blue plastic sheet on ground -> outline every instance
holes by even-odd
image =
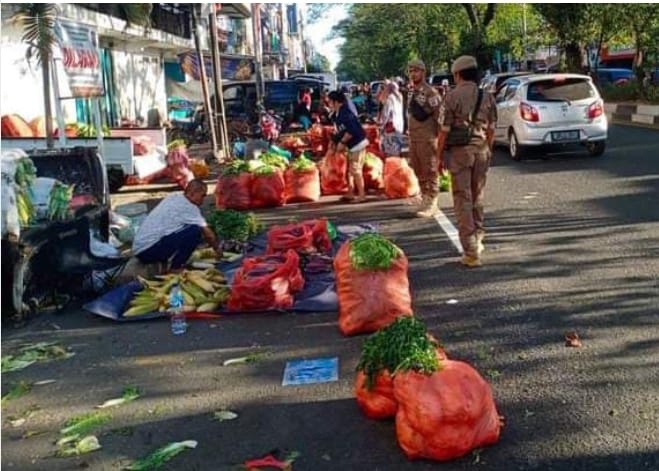
[[[334,272],[324,273],[308,273],[303,271],[305,285],[302,291],[296,295],[294,304],[290,311],[301,313],[338,312],[338,297],[336,291]],[[141,284],[135,280],[112,290],[93,301],[84,305],[84,309],[96,315],[117,321],[138,321],[166,317],[167,312],[156,312],[131,318],[124,318],[123,314],[135,292],[141,290]],[[333,242],[331,257],[333,258],[343,243],[365,232],[377,230],[373,225],[345,225],[337,227],[337,237]],[[267,234],[263,233],[250,241],[249,247],[243,256],[250,257],[258,256],[265,253],[267,246]],[[242,263],[242,258],[231,262],[223,262],[218,265],[218,269],[225,275],[228,285],[232,284],[235,273]],[[220,311],[224,313],[233,315],[241,313]]]
[[[314,384],[338,381],[338,357],[324,358],[309,360],[296,360],[287,362],[284,373],[282,383],[283,386],[294,385],[303,385]]]

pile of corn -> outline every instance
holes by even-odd
[[[129,305],[129,309],[123,313],[123,317],[134,317],[155,312],[164,312],[168,310],[170,303],[170,293],[173,288],[178,285],[183,295],[185,312],[214,312],[229,299],[230,289],[223,274],[214,268],[209,268],[205,270],[185,270],[179,273],[160,276],[155,280],[147,280],[141,277],[137,277],[143,286],[142,290],[136,293]]]

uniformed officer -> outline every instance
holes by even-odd
[[[491,93],[483,91],[480,105],[477,114],[472,117],[473,132],[466,145],[457,145],[450,147],[450,159],[447,169],[451,172],[453,200],[459,235],[464,254],[461,261],[466,267],[477,267],[482,265],[480,255],[484,249],[483,240],[485,235],[483,199],[487,173],[489,168],[494,140],[494,132],[497,118],[495,99]],[[479,94],[478,81],[478,71],[476,59],[471,56],[460,56],[450,68],[457,86],[447,94],[442,107],[437,155],[440,164],[443,164],[447,135],[452,129],[468,127],[470,117],[476,109]]]
[[[408,71],[412,88],[408,98],[408,123],[410,147],[409,152],[410,163],[419,181],[421,192],[421,201],[422,206],[416,214],[419,217],[432,217],[437,211],[438,183],[437,140],[440,98],[437,92],[425,80],[425,64],[419,60],[409,62]]]

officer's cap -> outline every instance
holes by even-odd
[[[425,72],[426,68],[424,62],[418,59],[409,61],[408,68],[414,68],[422,70],[424,70]]]
[[[477,64],[476,59],[472,56],[468,56],[464,55],[466,56],[461,56],[454,61],[451,68],[451,72],[456,73],[468,69],[472,69],[477,68]]]

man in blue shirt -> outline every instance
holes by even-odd
[[[334,110],[334,120],[337,130],[333,138],[333,151],[340,152],[346,151],[348,158],[348,183],[349,189],[348,194],[342,197],[342,201],[354,203],[363,202],[366,196],[363,175],[363,170],[365,155],[369,142],[362,126],[359,122],[356,115],[352,113],[348,107],[346,96],[342,93],[334,91],[329,94],[330,107]]]

